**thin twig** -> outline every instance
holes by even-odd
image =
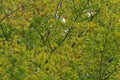
[[[39,30],[33,27],[31,27],[35,30],[35,32],[36,30],[39,35],[44,45],[45,45],[44,37],[42,35]]]
[[[42,66],[40,65],[38,65],[37,62],[36,62],[32,60],[28,61],[31,62],[42,71],[48,75],[50,75],[40,67]]]
[[[108,32],[105,34],[104,39],[105,37],[105,42],[103,46],[103,51],[102,49],[100,58],[99,71],[99,80],[102,80],[102,71],[103,63],[104,55],[106,51],[107,40],[106,37],[107,37],[109,33],[109,27],[108,27],[109,26],[111,26],[111,22],[113,21],[110,20],[109,24],[107,27],[108,28]]]
[[[80,13],[77,15],[74,21],[74,23],[75,23],[81,14],[82,14],[89,3],[89,0],[87,0],[87,1]],[[80,37],[85,30],[81,31],[78,35],[78,39]],[[73,42],[71,48],[73,48],[75,46],[76,42]],[[86,23],[85,22],[85,24],[86,24]]]
[[[72,25],[69,29],[64,38],[62,39],[58,45],[58,47],[56,47],[50,52],[53,52],[65,41],[69,34],[72,30],[74,28],[73,25],[72,23]],[[89,0],[87,0],[87,1],[80,13],[77,15],[73,22],[75,23],[79,17],[83,12],[89,2]],[[59,3],[60,3],[60,2],[59,1]],[[57,7],[58,9],[58,6]]]
[[[13,13],[17,11],[22,7],[20,5],[19,7],[7,14],[6,13],[4,17],[0,19],[0,23],[2,23],[2,21],[9,17],[11,14],[15,14]]]
[[[55,14],[55,18],[58,16],[56,16],[58,13],[58,9],[60,5],[62,2],[62,0],[60,0],[56,8]]]
[[[108,74],[104,79],[104,80],[108,80],[109,77],[117,71],[117,68],[116,68]]]
[[[63,39],[59,42],[61,43],[58,43],[58,46],[60,46],[66,39],[73,28],[73,26],[70,27],[70,28]],[[55,51],[58,47],[55,47],[51,52]]]
[[[3,28],[3,26],[4,25],[0,24],[1,30],[5,38],[5,40],[8,40],[8,38]]]
[[[74,21],[75,23],[81,14],[82,14],[89,3],[89,0],[87,0],[87,1],[80,13],[77,15]]]
[[[19,7],[12,11],[10,12],[12,13],[5,14],[5,16],[4,17],[0,19],[0,24],[1,30],[5,38],[5,40],[8,40],[8,38],[6,34],[2,25],[2,22],[12,14],[18,10],[21,6],[19,6]]]

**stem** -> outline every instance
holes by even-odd
[[[58,45],[58,47],[53,48],[53,51],[52,49],[51,53],[55,51],[66,39],[71,31],[74,27],[73,28],[73,23],[72,25],[69,29],[65,36],[60,42]],[[87,0],[87,1],[84,6],[80,13],[76,16],[73,22],[75,23],[81,14],[82,14],[89,2],[89,0]],[[57,14],[58,9],[59,5],[60,4],[62,0],[60,0],[59,4],[58,3],[55,15]],[[72,46],[73,48],[76,43],[75,41],[74,44],[74,45]]]
[[[104,80],[108,80],[108,79],[111,75],[117,71],[117,68],[114,69],[114,70],[107,75],[104,79]]]
[[[74,21],[74,24],[76,22],[79,17],[83,12],[89,3],[89,0],[87,0],[87,1],[80,13],[77,15]]]
[[[12,11],[10,12],[12,13],[5,14],[5,16],[0,19],[0,25],[1,29],[6,41],[8,40],[8,38],[6,34],[2,25],[2,22],[12,14],[14,14],[14,12],[18,11],[21,6],[19,6],[19,7]]]
[[[111,26],[111,22],[112,22],[110,18],[110,21],[108,25],[107,27],[106,25],[107,30],[108,30],[106,34],[104,34],[106,35],[102,37],[106,40],[104,40],[103,51],[102,49],[100,58],[99,71],[100,69],[99,74],[99,80],[102,80],[102,76],[103,70],[102,71],[103,63],[104,55],[106,51],[107,40],[106,37],[108,36],[109,32],[109,26]]]
[[[70,27],[70,28],[63,39],[59,42],[61,43],[58,43],[58,46],[60,46],[66,39],[73,28],[73,26]],[[56,46],[51,52],[55,51],[57,48]]]
[[[55,15],[55,19],[57,14],[58,13],[58,9],[60,5],[62,2],[62,0],[60,0],[56,8]]]
[[[5,40],[8,40],[8,38],[3,28],[3,26],[4,25],[0,24],[1,30],[5,38]]]
[[[104,55],[105,54],[101,53],[100,64],[99,68],[100,66],[99,70],[100,68],[99,76],[99,80],[102,80],[102,71],[103,61]]]

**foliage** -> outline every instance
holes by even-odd
[[[2,1],[2,0],[0,2],[0,79],[3,80],[120,80],[120,61],[119,59],[120,55],[120,27],[120,13],[119,0],[6,0]]]

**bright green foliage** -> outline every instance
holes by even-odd
[[[119,80],[120,78],[120,59],[119,61],[120,55],[120,17],[120,0],[0,0],[0,80]]]

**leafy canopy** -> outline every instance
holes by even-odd
[[[119,5],[120,1],[118,0],[5,0],[0,2],[0,79],[3,80],[120,80],[120,71],[119,73],[120,65],[120,60],[119,62],[120,52],[120,18],[119,20],[120,14],[120,9]]]

